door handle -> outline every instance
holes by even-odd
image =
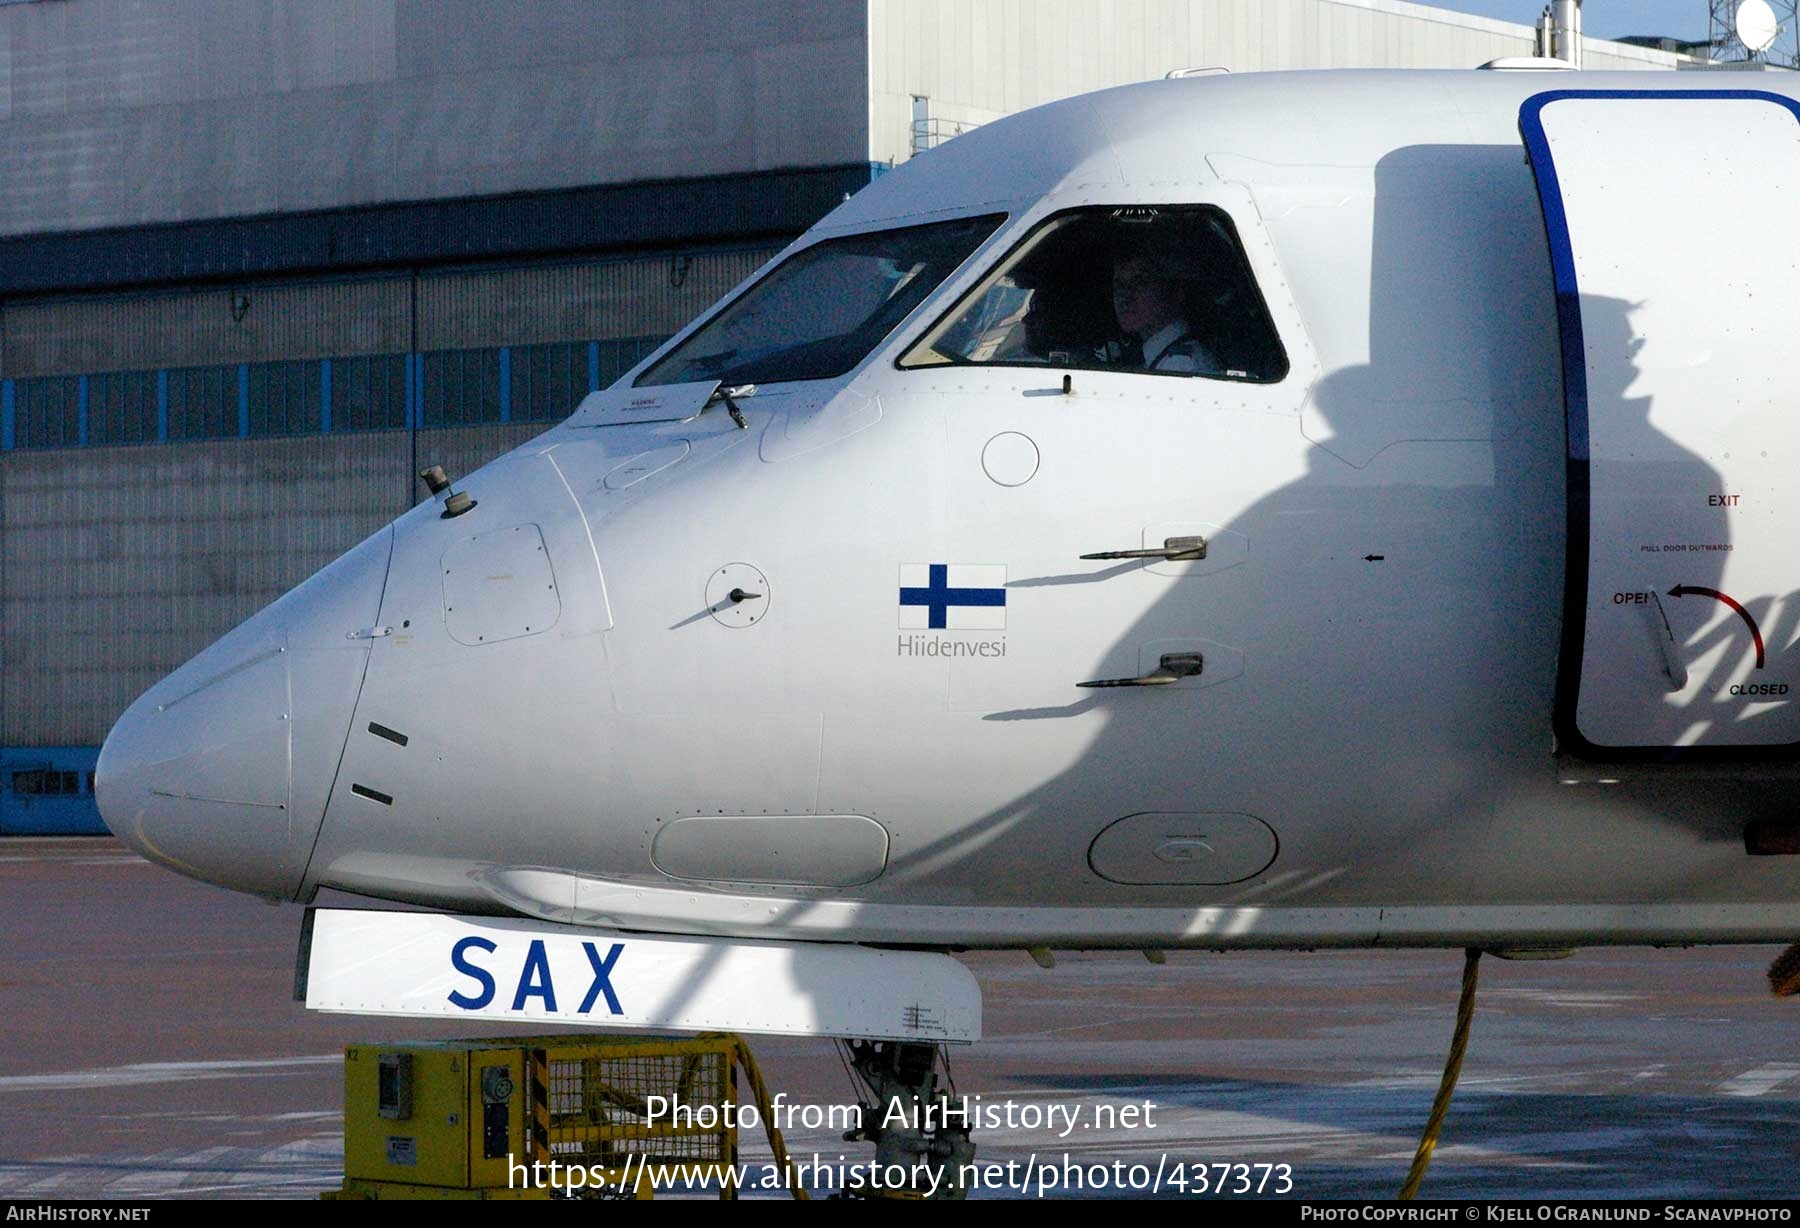
[[[1082,554],[1080,558],[1084,560],[1105,560],[1151,558],[1169,561],[1188,561],[1205,559],[1207,552],[1207,539],[1202,536],[1179,536],[1165,539],[1164,547]]]
[[[1654,602],[1655,618],[1652,630],[1662,656],[1664,670],[1669,682],[1668,691],[1675,692],[1684,690],[1688,682],[1688,672],[1680,657],[1680,652],[1656,588],[1652,585],[1647,587]]]
[[[1082,688],[1102,688],[1170,685],[1185,677],[1200,676],[1204,663],[1203,655],[1196,652],[1165,654],[1161,656],[1158,669],[1140,677],[1086,681],[1076,684]]]

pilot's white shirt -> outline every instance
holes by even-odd
[[[1190,335],[1186,321],[1175,319],[1145,339],[1143,349],[1145,365],[1151,370],[1186,373],[1213,373],[1221,370],[1215,358],[1207,348]]]

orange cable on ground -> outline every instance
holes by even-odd
[[[1398,1196],[1400,1200],[1411,1200],[1416,1194],[1428,1167],[1459,1076],[1472,1021],[1481,952],[1478,948],[1468,948],[1465,953],[1461,992],[1451,1048],[1435,1100],[1420,1144],[1405,1182]]]

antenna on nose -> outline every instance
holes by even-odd
[[[447,519],[459,516],[474,508],[478,502],[465,492],[456,492],[451,489],[451,482],[441,465],[433,465],[419,472],[419,476],[425,483],[429,491],[434,497],[444,492],[449,492],[443,503],[441,518]]]

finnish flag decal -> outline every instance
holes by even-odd
[[[901,564],[899,568],[899,625],[900,629],[997,630],[1006,628],[1006,569],[1004,565],[930,564]]]

